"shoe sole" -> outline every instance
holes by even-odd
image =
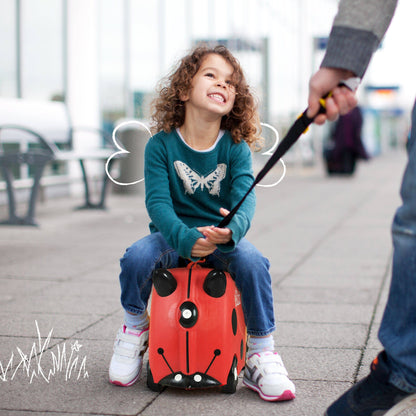
[[[410,408],[416,407],[416,394],[413,395],[408,397],[400,402],[392,408],[386,413],[385,412],[384,416],[397,416],[402,412],[405,410],[412,409]],[[324,416],[328,416],[327,410],[324,415]]]
[[[402,411],[416,407],[416,394],[414,394],[401,401],[387,412],[384,416],[395,416],[399,415]]]
[[[142,368],[143,362],[141,362],[137,374],[132,380],[124,382],[120,381],[121,380],[112,379],[111,375],[111,371],[110,369],[108,374],[109,376],[109,381],[111,384],[123,387],[128,387],[132,385],[137,381],[140,376]]]
[[[290,390],[285,390],[281,395],[277,396],[273,396],[265,395],[258,386],[245,379],[243,379],[243,384],[247,387],[257,392],[263,400],[268,401],[285,401],[292,400],[295,398],[295,394]]]
[[[134,379],[126,383],[121,382],[121,381],[109,379],[109,381],[111,384],[123,387],[128,387],[132,385],[138,380],[140,373],[134,378]]]

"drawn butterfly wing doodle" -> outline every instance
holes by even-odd
[[[203,189],[203,179],[187,165],[180,161],[175,161],[174,164],[175,169],[179,177],[182,179],[185,190],[185,193],[194,194],[195,190],[201,185]]]
[[[219,196],[220,194],[220,185],[221,181],[225,178],[226,174],[227,165],[225,164],[218,164],[217,167],[214,172],[213,172],[208,175],[207,176],[204,181],[205,185],[208,189],[210,194],[212,195]]]

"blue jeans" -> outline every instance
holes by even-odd
[[[242,239],[232,252],[226,253],[217,250],[206,258],[207,262],[215,268],[221,270],[228,271],[234,279],[237,287],[241,291],[243,309],[247,327],[247,334],[258,336],[268,335],[275,329],[275,325],[269,261],[250,243],[246,239]],[[157,268],[171,268],[178,267],[179,257],[175,250],[170,247],[160,233],[153,233],[138,241],[128,248],[120,261],[121,269],[120,277],[121,293],[121,304],[126,311],[139,314],[143,313],[146,309],[152,286],[152,272]]]
[[[392,277],[389,295],[379,332],[379,338],[385,349],[388,359],[387,363],[392,371],[390,382],[400,389],[411,393],[416,391],[416,101],[412,114],[412,126],[408,143],[408,163],[404,175],[401,187],[402,206],[397,209],[392,225],[393,251]]]

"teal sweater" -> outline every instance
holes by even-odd
[[[214,148],[206,152],[192,150],[180,137],[174,129],[171,133],[160,132],[150,139],[145,148],[145,173],[146,207],[151,220],[149,227],[152,233],[159,231],[180,256],[194,260],[191,256],[191,250],[197,239],[205,237],[195,228],[208,225],[218,225],[222,218],[219,211],[221,207],[229,210],[237,204],[253,182],[252,166],[250,149],[246,142],[234,143],[229,132],[225,132]],[[255,208],[255,195],[252,191],[227,227],[232,231],[232,242],[217,247],[224,252],[232,251],[235,246],[248,231]]]

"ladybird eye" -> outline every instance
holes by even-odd
[[[213,270],[209,272],[204,281],[203,288],[206,293],[210,296],[216,298],[222,297],[226,290],[226,276],[224,272],[216,270]]]
[[[165,297],[171,295],[175,291],[177,286],[177,282],[173,275],[166,269],[156,269],[153,273],[152,277],[154,286],[157,293],[160,297]]]

